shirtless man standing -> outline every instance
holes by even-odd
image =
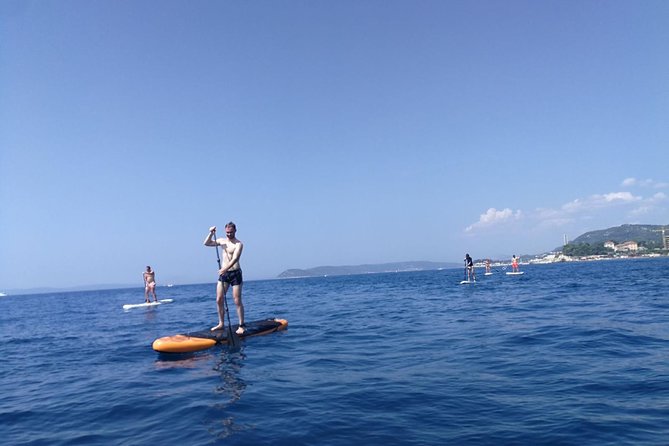
[[[242,301],[242,288],[243,280],[241,267],[239,261],[243,248],[243,243],[236,238],[236,226],[232,221],[225,225],[226,239],[218,239],[215,237],[216,227],[214,226],[209,229],[209,233],[204,242],[204,246],[221,246],[223,254],[223,263],[219,271],[219,279],[217,283],[216,295],[216,299],[219,322],[211,331],[219,330],[224,328],[224,318],[225,314],[224,299],[229,287],[232,286],[232,294],[236,307],[239,320],[239,327],[235,333],[242,334],[245,332],[244,320],[244,307]]]
[[[145,272],[143,272],[143,277],[145,285],[145,302],[149,304],[150,300],[149,293],[153,293],[154,301],[158,302],[157,297],[155,291],[155,285],[156,287],[155,278],[155,273],[152,269],[151,266],[147,266]]]

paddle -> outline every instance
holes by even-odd
[[[227,302],[226,294],[225,291],[223,295],[224,299],[224,307],[227,319],[227,328],[226,335],[230,348],[235,350],[239,349],[240,345],[240,341],[236,333],[232,329]],[[214,231],[214,240],[216,251],[217,259],[219,270],[221,269],[221,263],[216,236]],[[219,280],[223,277],[219,276]]]

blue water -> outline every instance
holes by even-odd
[[[215,323],[214,284],[158,287],[159,298],[173,298],[175,303],[124,311],[121,305],[143,301],[143,290],[133,289],[0,297],[0,443],[15,445],[106,445],[205,444],[250,445],[527,444],[574,445],[669,444],[669,258],[529,266],[524,267],[525,276],[505,276],[501,270],[473,285],[459,285],[464,271],[454,270],[247,282],[244,289],[248,321],[277,316],[290,320],[288,331],[245,340],[239,353],[220,347],[176,359],[153,352],[151,342],[158,337],[210,327]]]

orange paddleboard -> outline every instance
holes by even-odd
[[[163,353],[183,353],[194,352],[210,348],[217,344],[227,344],[227,329],[213,331],[207,330],[158,338],[152,343],[153,350]],[[245,323],[246,332],[238,336],[243,338],[262,335],[286,329],[288,325],[288,321],[284,319],[268,319],[250,322]],[[236,331],[239,325],[233,325],[232,329]]]
[[[164,337],[155,340],[152,345],[153,349],[159,352],[179,353],[192,352],[206,349],[216,345],[216,341],[212,339],[198,338],[185,335],[176,335],[172,336]]]

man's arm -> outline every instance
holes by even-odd
[[[204,245],[207,246],[215,246],[219,244],[217,240],[212,240],[215,235],[216,227],[214,226],[209,229],[209,233],[205,239],[204,241]]]
[[[243,248],[243,243],[239,242],[234,251],[230,262],[230,266],[237,264],[241,256]]]

